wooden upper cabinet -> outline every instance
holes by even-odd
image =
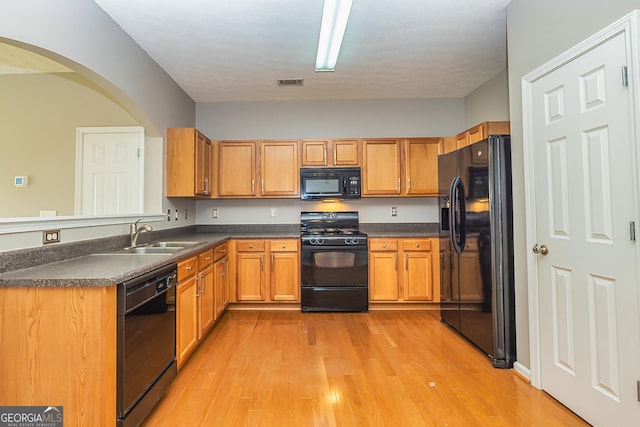
[[[405,141],[404,149],[405,169],[405,189],[404,194],[411,196],[438,195],[438,155],[440,138],[422,138],[420,139],[409,139]]]
[[[320,167],[327,166],[356,166],[360,164],[359,157],[359,143],[358,139],[329,139],[325,140],[302,140],[302,166],[316,166]]]
[[[363,150],[363,159],[362,186],[361,191],[363,196],[372,195],[400,195],[401,191],[401,141],[394,139],[365,139],[362,144]]]
[[[482,140],[486,138],[490,135],[506,134],[510,134],[510,121],[497,121],[493,122],[483,122],[455,136],[456,144],[456,148],[461,148],[468,145]]]
[[[220,141],[219,145],[218,190],[220,197],[252,197],[256,195],[255,181],[256,177],[256,154],[257,141]]]
[[[299,196],[299,141],[296,140],[292,141],[260,141],[260,168],[261,184],[260,195],[263,197],[295,197]]]
[[[166,191],[167,197],[210,197],[212,193],[212,152],[212,141],[200,132],[193,128],[168,128],[167,133]]]

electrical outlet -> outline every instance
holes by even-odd
[[[178,211],[179,213],[178,209],[175,209],[174,214],[174,220],[177,221],[178,221],[179,217],[178,216]]]
[[[43,231],[43,244],[55,243],[59,243],[60,241],[60,230],[45,230],[47,231]]]
[[[184,219],[187,220],[188,218],[188,209],[185,209],[184,214]]]
[[[171,221],[171,209],[168,209],[167,212],[167,221]]]
[[[276,217],[277,213],[277,208],[271,208],[271,215],[272,217]]]
[[[219,216],[219,210],[217,208],[213,208],[215,209],[212,209],[212,218],[217,219]]]
[[[393,206],[395,207],[391,207],[391,216],[395,217],[396,215],[397,217],[397,207]]]

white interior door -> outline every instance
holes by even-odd
[[[535,210],[539,312],[540,377],[541,387],[595,426],[640,426],[640,406],[638,402],[637,381],[640,377],[640,325],[638,311],[638,287],[637,246],[630,233],[630,224],[637,220],[635,146],[630,110],[630,89],[622,82],[621,71],[627,64],[627,41],[623,32],[538,79],[531,86],[531,111],[535,180]]]
[[[143,196],[142,192],[143,168],[144,130],[140,127],[120,127],[118,128],[79,128],[77,140],[76,203],[76,214],[85,215],[114,215],[143,213]]]

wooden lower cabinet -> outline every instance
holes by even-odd
[[[215,321],[221,317],[229,303],[228,274],[228,268],[229,264],[228,260],[229,246],[227,242],[214,249],[214,262],[213,266],[214,280],[214,313]]]
[[[198,256],[198,270],[199,268],[198,280],[198,340],[201,340],[212,327],[215,320],[214,297],[214,280],[213,257],[213,249],[209,249]]]
[[[178,282],[176,290],[176,354],[178,369],[182,367],[184,363],[211,329],[228,305],[228,287],[226,277],[226,255],[214,263],[214,255],[219,246],[206,250],[197,255],[181,260],[178,264]],[[226,250],[226,242],[221,245]]]
[[[59,405],[64,407],[64,423],[65,427],[100,426],[115,426],[116,408],[116,396],[117,286],[99,287],[78,287],[71,284],[67,287],[0,287],[0,395],[0,406],[40,406]]]
[[[299,252],[299,239],[274,239],[270,240],[236,240],[236,302],[300,302],[299,289],[300,285],[299,272],[300,257]]]
[[[369,290],[371,302],[439,302],[439,270],[438,265],[439,243],[437,238],[402,239],[384,238],[369,238]]]

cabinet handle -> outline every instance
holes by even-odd
[[[205,177],[204,180],[205,191],[205,195],[208,195],[209,193],[209,182],[208,178]]]
[[[261,253],[260,258],[261,271],[264,271],[264,254],[262,254]]]
[[[333,165],[336,166],[337,164],[337,147],[334,147],[333,154]]]
[[[264,179],[262,179],[261,182],[261,195],[264,195]]]
[[[411,192],[411,180],[409,177],[407,180],[407,194],[410,194]]]
[[[207,261],[211,260],[211,258],[212,257],[208,256],[206,257],[205,258],[206,262]]]
[[[382,246],[384,248],[388,247],[387,246],[386,243],[383,243]]]
[[[416,248],[419,248],[420,246],[419,242],[418,244],[417,242],[415,245]]]
[[[274,255],[272,252],[271,257],[271,269],[273,272],[274,260]]]
[[[255,185],[254,179],[252,179],[251,184],[251,195],[254,196],[255,196],[254,183]]]
[[[397,190],[397,194],[400,194],[401,182],[400,178],[398,178],[397,183],[398,181]]]
[[[396,254],[394,254],[395,268],[396,271],[398,271],[398,255]]]
[[[326,165],[327,165],[327,145],[323,146],[323,164]]]
[[[190,271],[194,268],[191,266],[187,266],[184,268],[188,271]]]
[[[408,254],[405,254],[405,270],[408,271]]]
[[[252,249],[253,248],[253,244],[249,244],[249,248]]]
[[[199,274],[196,278],[196,298],[199,297],[201,292],[200,287],[200,276]]]
[[[281,246],[283,249],[286,248],[286,244],[282,244],[282,246]]]

